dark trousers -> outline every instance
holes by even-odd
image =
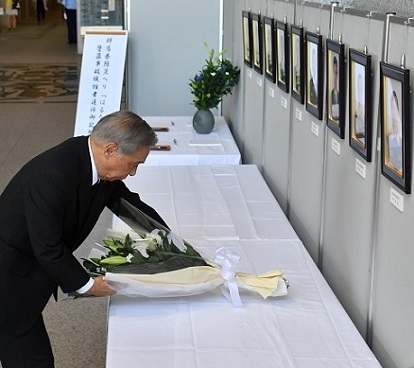
[[[71,43],[77,43],[77,13],[76,9],[66,9],[67,22],[68,34],[68,42]]]
[[[0,327],[0,361],[3,367],[4,368],[54,368],[54,359],[49,339],[43,320],[42,316],[40,316],[36,323],[29,331],[22,335],[14,335],[4,331]]]
[[[36,10],[37,14],[37,19],[38,23],[44,20],[45,20],[45,9],[43,5],[42,6],[38,6]]]

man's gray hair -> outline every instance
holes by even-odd
[[[140,148],[144,146],[147,147],[154,146],[158,140],[157,136],[151,127],[139,116],[131,111],[121,110],[107,115],[100,119],[93,129],[91,135],[95,139],[101,144],[111,142],[118,144],[120,154],[131,154],[135,152]]]

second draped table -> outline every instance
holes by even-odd
[[[215,116],[215,126],[212,132],[208,134],[198,134],[194,129],[192,125],[192,116],[186,116],[160,117],[151,116],[147,117],[143,117],[152,128],[168,128],[168,131],[157,131],[158,141],[158,145],[162,146],[166,145],[170,146],[170,150],[166,151],[159,151],[155,150],[151,151],[144,165],[157,166],[198,165],[237,165],[241,163],[241,155],[224,117]]]

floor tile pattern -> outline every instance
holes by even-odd
[[[5,102],[71,102],[76,101],[78,91],[79,73],[80,75],[79,65],[75,64],[20,64],[6,65],[0,64],[0,103]]]

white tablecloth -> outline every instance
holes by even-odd
[[[212,132],[208,134],[198,134],[192,126],[192,117],[156,117],[152,116],[144,118],[151,127],[166,127],[170,130],[166,132],[157,132],[158,140],[158,145],[170,145],[171,151],[151,151],[146,161],[145,165],[154,165],[158,166],[163,165],[173,166],[178,165],[237,165],[241,163],[241,155],[233,137],[227,124],[223,117],[215,117],[215,126]]]
[[[227,166],[176,166],[170,167],[142,166],[135,177],[129,177],[124,181],[130,189],[140,194],[141,198],[157,210],[172,229],[178,229],[183,239],[210,240],[267,239],[299,239],[255,165],[232,165]]]
[[[215,250],[223,246],[238,252],[242,259],[236,271],[258,274],[274,268],[281,268],[291,285],[286,296],[263,300],[260,296],[241,293],[244,308],[234,308],[218,289],[213,292],[191,297],[155,299],[112,296],[109,308],[106,368],[164,368],[217,368],[226,367],[249,368],[315,368],[376,367],[380,366],[322,276],[286,219],[254,165],[216,167],[142,167],[135,184],[143,199],[155,207],[167,221],[173,230],[191,242],[206,258],[214,258]]]

